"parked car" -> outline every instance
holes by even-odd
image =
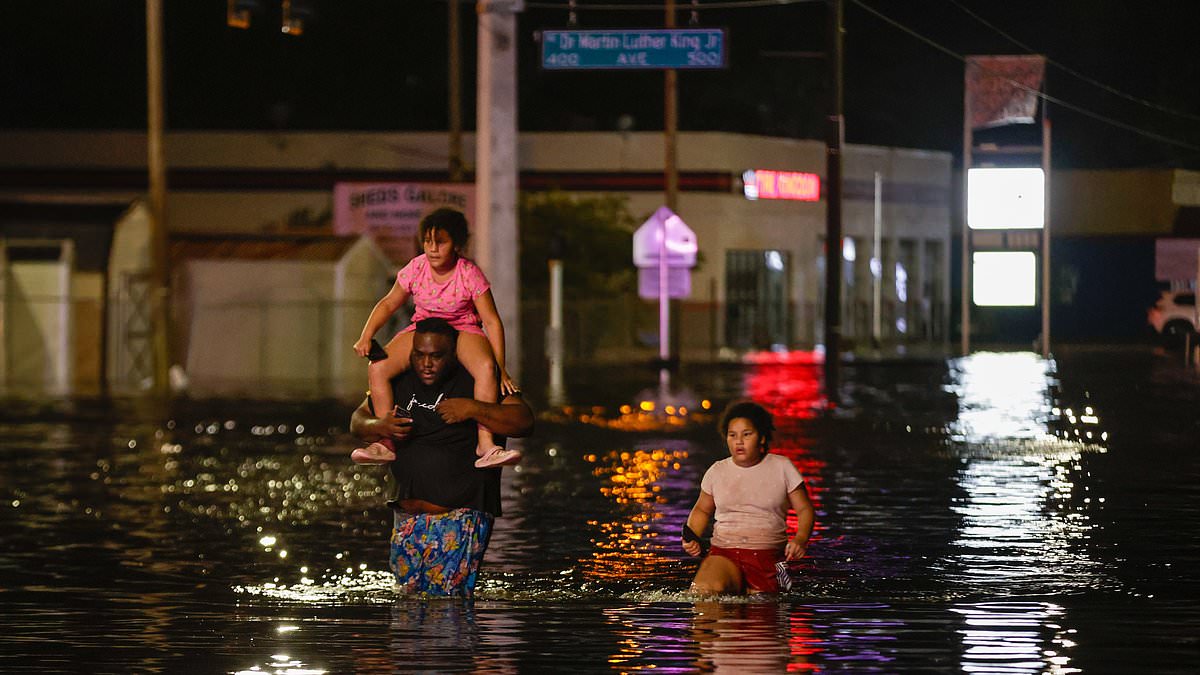
[[[1196,293],[1192,291],[1163,291],[1157,302],[1148,309],[1147,316],[1148,322],[1158,333],[1174,342],[1181,342],[1186,336],[1195,334],[1200,323],[1196,301]]]

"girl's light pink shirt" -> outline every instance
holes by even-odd
[[[759,463],[751,467],[738,467],[730,456],[713,464],[702,478],[701,489],[713,496],[716,508],[712,544],[723,548],[782,549],[787,543],[786,515],[790,505],[787,495],[804,481],[803,476],[790,460],[780,455],[767,453]]]
[[[477,296],[489,290],[490,284],[481,269],[469,259],[459,256],[452,272],[446,281],[440,283],[434,280],[432,270],[425,255],[421,254],[415,257],[397,273],[396,283],[412,295],[414,306],[412,321],[402,332],[414,331],[416,322],[429,317],[442,317],[459,331],[483,335],[481,320],[473,302]]]

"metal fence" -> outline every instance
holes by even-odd
[[[240,302],[172,307],[172,350],[198,394],[277,397],[358,395],[365,387],[365,367],[349,349],[372,305],[322,300],[283,302]],[[67,354],[6,344],[7,376],[1,384],[8,391],[49,391],[56,382],[39,374],[56,372],[56,359],[68,359],[73,393],[142,391],[152,382],[153,370],[146,281],[131,278],[110,294],[107,304],[96,298],[38,297],[39,303],[70,304],[73,328]],[[658,304],[629,296],[568,302],[563,306],[563,350],[566,364],[622,362],[654,359],[658,352]],[[746,351],[776,348],[770,330],[755,330],[743,313],[737,326],[731,325],[729,307],[722,302],[672,302],[672,353],[692,362],[736,358]],[[946,338],[945,307],[883,303],[884,344],[939,344]],[[545,302],[525,302],[521,308],[522,364],[537,371],[544,365],[549,308]],[[783,314],[793,327],[789,348],[809,348],[822,337],[820,303],[790,303]],[[849,348],[870,344],[872,323],[870,302],[848,301],[843,316],[843,333]],[[387,337],[408,321],[402,315],[379,332]],[[341,322],[340,334],[335,335],[334,322]],[[904,332],[895,327],[904,318]]]

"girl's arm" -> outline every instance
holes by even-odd
[[[689,515],[686,524],[698,536],[703,536],[715,512],[715,501],[712,495],[701,490],[697,501]],[[690,555],[698,557],[701,553],[701,544],[697,541],[682,540],[682,548]]]
[[[379,329],[407,300],[410,293],[396,282],[386,295],[377,302],[370,314],[359,338],[353,346],[354,351],[360,356],[365,357],[369,352],[371,339]]]
[[[785,555],[787,560],[795,560],[803,556],[813,529],[815,514],[807,493],[806,485],[802,482],[797,488],[788,493],[788,500],[797,517],[797,531],[794,537],[786,544]]]
[[[502,397],[520,390],[507,372],[505,364],[505,334],[503,324],[495,304],[493,293],[489,289],[475,296],[474,303],[483,325],[488,340],[500,371],[500,396]]]

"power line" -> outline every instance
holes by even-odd
[[[1165,136],[1103,115],[1052,96],[1010,79],[1011,84],[1048,102],[1109,125],[1161,142],[1194,151],[1200,152],[1200,145]],[[967,60],[965,56],[923,35],[873,8],[860,0],[848,0],[872,15],[931,47],[965,64]]]
[[[1044,57],[1047,63],[1085,82],[1126,100],[1169,114],[1200,122],[1200,115],[1178,110],[1126,93],[1086,75],[1066,65],[1048,57]],[[947,0],[969,16],[1027,52],[1031,54],[1041,52],[1025,44],[963,5],[957,0]]]

